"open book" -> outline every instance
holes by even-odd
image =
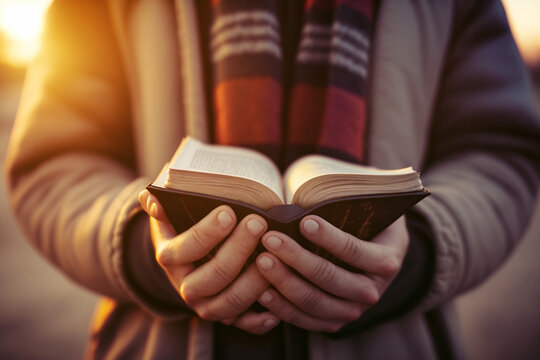
[[[177,231],[182,232],[220,204],[231,205],[239,220],[249,213],[257,213],[265,218],[269,224],[269,229],[285,232],[295,239],[301,238],[297,224],[304,215],[317,214],[347,232],[368,240],[394,221],[413,205],[430,193],[423,187],[418,173],[409,167],[395,170],[385,170],[346,162],[319,155],[305,156],[292,163],[282,176],[274,163],[267,157],[253,150],[235,147],[206,144],[186,136],[170,161],[163,169],[157,178],[148,188],[162,204],[171,222]]]
[[[266,210],[279,205],[288,204],[295,204],[305,209],[326,200],[361,195],[399,193],[423,190],[419,174],[410,167],[396,170],[386,170],[349,163],[320,155],[305,156],[291,164],[282,177],[278,168],[269,158],[253,150],[235,147],[205,144],[190,137],[185,137],[168,166],[164,169],[154,184],[166,188],[217,196],[247,203]]]

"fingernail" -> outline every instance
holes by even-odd
[[[311,219],[307,219],[303,224],[304,229],[308,234],[312,234],[312,235],[316,234],[319,230],[319,224],[315,221]]]
[[[266,256],[264,256],[260,258],[259,257],[258,262],[259,264],[263,270],[269,270],[272,268],[273,264],[273,260]]]
[[[280,248],[282,242],[281,239],[278,238],[274,236],[271,236],[267,238],[265,242],[268,247],[275,250],[279,249],[279,246]]]
[[[265,304],[267,304],[271,302],[273,298],[273,296],[270,292],[266,291],[260,296],[259,301]]]
[[[276,320],[271,318],[271,319],[266,320],[263,324],[265,328],[271,327],[275,325],[276,325],[277,321]]]
[[[252,219],[248,221],[246,225],[249,231],[253,236],[257,236],[258,235],[263,231],[264,227],[264,225],[259,221],[255,219]]]
[[[221,227],[225,229],[229,227],[233,220],[231,216],[228,212],[224,211],[222,211],[218,213],[217,218],[219,223]]]
[[[138,198],[141,203],[141,206],[144,200],[146,200],[145,197],[145,196],[147,192],[147,190],[145,190],[141,191],[138,195]]]
[[[152,203],[150,207],[150,214],[153,218],[157,218],[157,212],[158,212],[156,203]]]

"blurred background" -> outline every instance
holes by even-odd
[[[0,184],[0,359],[74,359],[82,357],[88,336],[88,329],[97,296],[69,281],[35,252],[25,240],[9,210],[5,178],[1,176]],[[459,298],[458,305],[469,357],[473,359],[540,359],[540,260],[540,201],[534,220],[520,245],[503,267],[481,286]],[[0,165],[3,166],[9,134],[14,120],[27,65],[38,50],[44,15],[51,0],[0,0]],[[540,2],[536,0],[505,0],[504,4],[520,50],[529,68],[540,107]]]

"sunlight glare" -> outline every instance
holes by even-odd
[[[525,60],[531,63],[540,61],[540,22],[537,17],[540,13],[540,2],[537,0],[503,0],[503,1],[512,30],[514,36],[521,53]]]
[[[39,49],[40,37],[43,26],[45,11],[50,4],[51,0],[25,0],[21,1],[9,0],[0,0],[0,30],[7,38],[7,42],[5,52],[6,61],[14,65],[24,65],[34,57]]]

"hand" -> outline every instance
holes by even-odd
[[[301,220],[300,230],[306,239],[323,248],[341,260],[359,270],[359,273],[349,271],[303,248],[295,241],[282,233],[271,231],[263,235],[263,244],[268,251],[259,255],[257,259],[257,266],[263,276],[273,285],[275,289],[269,289],[259,298],[259,302],[283,320],[305,329],[315,331],[336,332],[347,323],[358,319],[366,310],[377,302],[399,271],[407,250],[409,239],[403,216],[371,241],[364,241],[344,232],[317,216],[309,216]],[[295,270],[306,279],[296,275],[291,269]]]
[[[242,268],[257,245],[261,235],[268,229],[264,219],[254,214],[247,216],[236,226],[236,216],[229,206],[221,206],[215,209],[195,225],[181,234],[177,235],[158,200],[146,190],[139,194],[139,199],[145,211],[150,215],[151,235],[158,263],[164,270],[173,286],[179,293],[183,299],[201,318],[211,321],[221,321],[228,325],[234,325],[248,332],[260,334],[269,330],[279,323],[279,319],[269,312],[259,313],[246,311],[269,286],[268,282],[259,272],[253,263],[241,274]],[[221,242],[224,242],[212,259],[197,268],[192,263],[204,257]]]

